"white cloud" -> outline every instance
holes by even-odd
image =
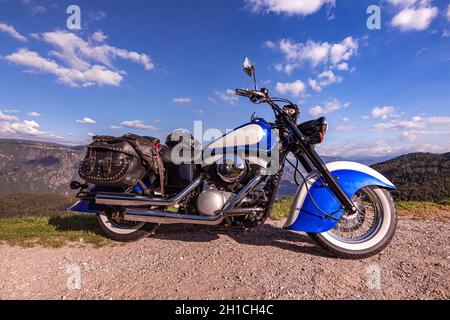
[[[450,125],[450,117],[445,117],[445,116],[443,117],[431,117],[427,118],[427,121],[432,124],[445,125]]]
[[[393,138],[379,138],[365,141],[358,138],[350,139],[341,144],[330,144],[321,146],[321,153],[328,155],[334,155],[345,154],[350,157],[354,156],[358,156],[362,154],[366,156],[379,156],[389,154],[397,155],[412,152],[432,152],[437,153],[448,152],[450,149],[450,117],[445,116],[425,117],[416,116],[409,119],[394,119],[387,122],[379,123],[372,127],[373,130],[382,131],[383,135],[394,134]],[[394,136],[397,132],[397,137]]]
[[[423,134],[434,135],[439,135],[438,133],[444,132],[448,132],[450,128],[450,117],[445,116],[439,117],[429,117],[425,118],[418,116],[416,116],[410,119],[395,119],[388,122],[384,122],[376,124],[371,129],[380,130],[388,130],[388,129],[396,131],[397,130],[415,130],[414,132]],[[430,129],[424,130],[426,128]],[[422,131],[417,131],[420,129]],[[444,128],[444,131],[441,129]]]
[[[39,113],[34,111],[32,112],[27,113],[28,116],[35,117],[39,117],[42,115]]]
[[[32,120],[22,120],[15,116],[7,115],[0,111],[0,136],[5,137],[11,137],[15,138],[19,137],[28,138],[40,138],[53,139],[60,138],[55,135],[48,132],[42,131],[40,129],[40,125],[36,121]]]
[[[74,68],[68,68],[61,66],[54,61],[41,57],[38,53],[24,49],[19,49],[18,51],[5,57],[8,61],[34,69],[41,72],[53,74],[57,76],[59,82],[66,84],[73,87],[77,87],[81,85],[85,86],[89,86],[93,84],[104,85],[119,86],[123,78],[118,72],[112,71],[103,66],[97,65],[92,66],[85,70],[81,70]]]
[[[336,66],[337,70],[342,71],[347,71],[349,70],[349,66],[348,63],[344,62],[342,63],[341,63]]]
[[[191,103],[192,101],[192,99],[191,98],[175,97],[171,100],[175,103],[179,103],[182,104],[187,103]]]
[[[348,103],[343,104],[336,99],[329,101],[323,106],[317,106],[310,108],[309,113],[312,116],[317,116],[325,114],[345,108],[347,108],[351,105]]]
[[[0,122],[6,121],[8,122],[17,121],[18,119],[18,117],[10,115],[3,113],[0,109]]]
[[[377,118],[386,119],[390,117],[394,116],[395,112],[395,108],[391,106],[386,106],[382,107],[377,107],[373,108],[371,113],[372,117]]]
[[[3,112],[8,113],[19,113],[20,111],[16,109],[4,109]]]
[[[107,37],[103,32],[103,31],[99,30],[101,31],[98,31],[92,34],[91,38],[93,38],[91,39],[97,42],[106,42],[104,41],[108,38]]]
[[[155,67],[148,55],[114,47],[104,43],[100,45],[93,45],[79,37],[73,33],[63,31],[43,32],[42,39],[56,48],[56,51],[51,51],[50,54],[69,64],[70,66],[81,69],[81,70],[89,68],[90,65],[88,59],[101,63],[109,67],[112,67],[112,61],[118,57],[142,64],[146,70],[153,70]]]
[[[275,49],[277,48],[277,44],[272,41],[269,40],[264,43],[264,47],[271,49]]]
[[[329,43],[325,42],[323,43],[311,41],[306,42],[305,44],[301,43],[294,43],[288,39],[282,39],[279,44],[279,48],[284,55],[288,61],[298,61],[302,62],[306,61],[311,63],[312,66],[316,66],[321,63],[328,59],[330,47]]]
[[[25,120],[23,121],[12,122],[3,123],[0,127],[0,134],[12,134],[22,136],[40,136],[44,135],[46,136],[51,135],[45,132],[39,131],[40,125],[34,120],[29,121]]]
[[[322,90],[322,88],[317,80],[311,79],[309,79],[308,82],[310,86],[314,91],[318,92]]]
[[[149,130],[153,131],[157,130],[157,128],[153,126],[144,123],[144,122],[140,120],[127,120],[129,121],[124,121],[120,124],[123,126],[130,128],[138,129]]]
[[[239,99],[237,95],[236,97],[234,90],[228,89],[224,91],[215,91],[216,96],[221,100],[231,105],[235,105],[238,101]],[[209,100],[212,102],[214,102],[214,98],[213,98]]]
[[[77,123],[86,124],[94,124],[97,122],[93,119],[88,117],[84,117],[84,118],[80,120],[81,119],[77,119],[76,121]]]
[[[16,52],[5,57],[8,61],[31,68],[33,70],[56,75],[59,82],[74,87],[89,87],[95,85],[104,85],[119,86],[121,83],[126,72],[118,69],[112,63],[118,58],[132,61],[139,64],[143,65],[145,70],[153,70],[155,67],[148,55],[111,46],[103,42],[96,44],[84,40],[75,34],[64,31],[55,31],[33,36],[38,40],[42,40],[52,45],[55,49],[50,51],[49,55],[63,62],[65,66],[53,60],[43,57],[36,52],[26,49],[18,49]],[[92,37],[99,41],[104,41],[106,37],[103,32],[97,31]]]
[[[326,70],[319,74],[318,79],[319,80],[309,79],[309,84],[314,91],[318,92],[322,91],[323,87],[329,86],[330,85],[334,83],[340,83],[344,80],[341,76],[337,76],[332,70]]]
[[[409,120],[397,119],[382,123],[375,124],[372,128],[372,129],[379,130],[385,130],[390,129],[394,130],[405,129],[420,129],[425,127],[426,125],[421,117],[417,116]]]
[[[348,69],[348,64],[346,64],[353,56],[357,54],[359,46],[358,40],[351,37],[348,37],[338,43],[335,43],[308,41],[305,43],[296,43],[288,39],[283,39],[277,44],[270,42],[271,46],[266,46],[280,51],[284,56],[285,62],[277,64],[275,67],[277,71],[283,71],[290,75],[295,68],[298,68],[305,63],[309,63],[313,68],[321,64],[328,66],[337,66],[340,71]]]
[[[359,44],[357,40],[356,40],[351,37],[346,37],[342,42],[338,43],[332,45],[330,51],[330,57],[333,64],[333,65],[337,65],[343,61],[348,61],[356,52],[357,54]]]
[[[450,21],[450,3],[447,9],[446,15],[448,20]]]
[[[278,82],[275,88],[278,93],[283,94],[289,94],[295,97],[297,97],[305,93],[306,89],[306,85],[300,80],[297,80],[291,83],[282,83]]]
[[[425,2],[422,0],[388,0],[389,3],[395,6],[404,7],[408,7],[414,5],[415,5],[420,2]],[[428,0],[427,1],[428,3]]]
[[[298,63],[288,63],[282,64],[280,63],[275,65],[275,70],[279,72],[284,72],[288,75],[291,75],[294,70],[300,66]]]
[[[395,156],[397,155],[414,152],[426,152],[439,153],[448,152],[450,149],[450,139],[446,139],[441,143],[434,143],[436,141],[420,139],[413,140],[407,139],[396,139],[369,139],[365,140],[357,139],[350,139],[338,144],[323,144],[319,146],[319,153],[331,156],[342,156],[343,154],[349,157],[371,157],[391,155]]]
[[[119,129],[121,129],[123,127],[115,125],[110,125],[109,128],[114,130]]]
[[[0,31],[6,32],[7,33],[14,38],[22,42],[26,42],[27,40],[27,38],[19,33],[13,26],[7,24],[1,23],[0,24]]]
[[[409,141],[416,141],[420,139],[421,138],[433,136],[449,136],[450,138],[450,130],[409,130],[411,131],[406,131],[402,132],[402,137],[408,140]]]
[[[395,15],[391,22],[394,27],[398,27],[402,31],[422,31],[428,29],[431,23],[438,14],[438,9],[435,7],[419,5],[419,6],[410,7],[410,6],[404,8],[399,12]]]
[[[247,0],[247,5],[252,11],[257,12],[271,12],[279,14],[306,16],[314,13],[320,10],[323,5],[328,4],[334,6],[336,0]]]

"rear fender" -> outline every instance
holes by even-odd
[[[341,204],[334,195],[330,188],[319,178],[320,174],[314,171],[309,174],[306,178],[307,187],[304,182],[298,189],[293,202],[289,216],[283,228],[290,230],[317,233],[322,233],[330,230],[335,227],[338,222],[336,219],[340,219],[344,211]],[[378,172],[367,166],[354,162],[340,161],[327,164],[327,168],[336,179],[339,184],[348,197],[352,198],[359,189],[368,186],[378,186],[389,189],[397,189],[388,179]],[[311,199],[312,197],[321,210],[327,213],[333,213],[334,219],[327,216],[318,210]],[[309,189],[311,197],[307,194]]]

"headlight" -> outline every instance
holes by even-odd
[[[328,127],[328,123],[325,121],[322,126],[321,128],[320,135],[320,142],[317,143],[322,143],[324,139],[326,132],[327,134]]]
[[[324,138],[325,135],[328,129],[328,125],[327,121],[325,117],[322,117],[315,120],[309,121],[308,121],[299,125],[298,127],[303,134],[307,137],[309,138],[309,143],[312,144],[319,144],[323,142]]]

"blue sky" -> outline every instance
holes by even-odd
[[[242,73],[241,64],[244,56],[249,56],[256,66],[259,85],[268,87],[273,95],[287,97],[300,105],[302,121],[325,115],[330,121],[330,132],[320,150],[323,154],[359,157],[398,154],[415,151],[450,152],[450,1],[422,0],[391,0],[369,1],[331,0],[135,1],[78,1],[0,0],[0,137],[21,138],[76,144],[87,142],[90,134],[120,135],[127,132],[164,137],[175,128],[193,129],[194,120],[202,120],[204,128],[230,129],[245,123],[254,111],[269,120],[273,117],[269,108],[232,96],[230,89],[251,86],[251,81]],[[66,28],[67,6],[77,4],[81,10],[81,30],[71,31]],[[368,30],[366,7],[376,3],[381,9],[381,30]]]

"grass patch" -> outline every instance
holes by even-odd
[[[431,219],[450,220],[450,203],[449,199],[444,201],[437,202],[427,202],[405,201],[400,201],[396,202],[396,206],[399,213],[399,215],[411,217],[411,218],[420,220],[427,219]]]
[[[289,214],[293,200],[293,198],[285,198],[277,200],[274,204],[271,215],[271,219],[276,220],[281,220],[287,218]]]
[[[14,194],[6,194],[0,195],[0,218],[13,217],[40,216],[56,216],[70,208],[77,200],[72,196],[67,196],[56,193],[16,193]]]
[[[91,244],[98,247],[111,242],[101,235],[99,227],[95,216],[91,215],[83,215],[67,214],[65,215],[59,215],[51,217],[44,217],[40,216],[34,217],[27,217],[5,218],[0,219],[0,241],[5,242],[11,245],[16,245],[26,247],[31,247],[37,245],[52,247],[60,247],[65,245],[70,242],[76,242],[80,241]]]
[[[428,219],[433,218],[446,219],[450,219],[450,200],[446,200],[437,203],[433,202],[399,201],[397,201],[396,204],[397,209],[400,216],[408,216],[419,219]],[[280,220],[285,219],[288,217],[290,210],[292,204],[293,198],[286,198],[277,200],[274,204],[271,216],[271,219],[276,220]]]
[[[396,204],[397,209],[401,212],[404,211],[408,211],[420,209],[429,208],[437,208],[441,206],[438,203],[430,202],[407,201],[406,201],[397,201]]]

